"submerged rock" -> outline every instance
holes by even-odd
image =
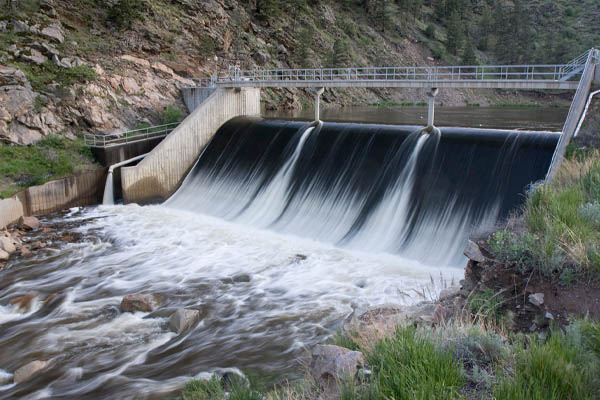
[[[310,373],[317,381],[323,384],[327,384],[344,379],[349,376],[353,377],[357,374],[358,370],[364,366],[365,362],[363,354],[358,351],[354,351],[341,347],[333,345],[316,345],[312,352],[312,358],[310,366]]]
[[[29,363],[16,370],[14,373],[13,380],[14,383],[17,384],[24,382],[28,380],[48,367],[51,361],[45,361],[37,360]]]
[[[145,294],[138,293],[124,296],[120,306],[121,312],[151,312],[160,306],[161,302],[159,297],[155,295],[151,294]]]
[[[34,302],[38,300],[40,295],[39,293],[34,291],[26,294],[27,295],[20,296],[12,300],[11,300],[10,304],[14,306],[20,310],[26,312],[31,311],[33,306]]]
[[[233,277],[233,282],[236,283],[245,283],[250,282],[251,278],[250,275],[246,274],[240,274]]]
[[[169,318],[169,328],[174,332],[178,334],[184,333],[194,325],[198,320],[200,316],[200,312],[196,310],[180,308]]]

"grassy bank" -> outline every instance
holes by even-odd
[[[79,172],[91,169],[96,167],[90,148],[83,146],[83,139],[71,140],[61,136],[48,136],[33,146],[15,146],[0,144],[0,197],[4,198],[9,197],[20,190],[28,186],[39,185],[51,180],[63,177]]]
[[[564,332],[553,328],[547,336],[506,334],[485,324],[475,324],[457,320],[436,328],[407,326],[399,327],[389,335],[384,334],[374,325],[337,336],[336,344],[364,352],[372,374],[358,378],[350,377],[337,383],[337,390],[324,391],[309,381],[295,386],[287,384],[280,387],[260,387],[236,376],[224,380],[216,376],[208,380],[195,380],[188,383],[178,400],[216,400],[235,399],[244,400],[323,399],[364,400],[387,399],[405,400],[422,399],[489,399],[506,400],[529,399],[549,400],[556,399],[596,399],[600,394],[600,324],[584,320],[574,321]]]
[[[551,183],[538,186],[529,197],[520,216],[512,219],[507,228],[494,234],[489,241],[490,248],[496,258],[507,263],[518,264],[523,271],[536,271],[549,278],[559,278],[561,283],[568,284],[577,277],[600,278],[600,154],[596,149],[585,153],[571,152],[569,158],[565,160],[555,180]]]

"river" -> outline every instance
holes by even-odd
[[[260,230],[164,205],[144,206],[116,206],[78,208],[43,219],[45,225],[82,232],[85,240],[75,244],[51,244],[28,259],[14,257],[0,273],[0,399],[28,398],[95,399],[158,399],[174,395],[190,379],[233,369],[264,375],[276,380],[302,375],[301,364],[312,345],[326,341],[351,314],[373,306],[389,304],[404,305],[420,302],[424,297],[433,298],[442,287],[463,277],[462,268],[423,264],[394,255],[351,250],[282,233]],[[566,111],[562,109],[437,109],[439,124],[560,130]],[[322,119],[403,124],[418,124],[424,116],[424,109],[402,107],[325,110]],[[155,293],[166,299],[163,307],[155,313],[120,313],[119,305],[124,295],[138,292]],[[192,330],[179,336],[168,329],[168,316],[178,307],[200,310],[202,321]],[[33,360],[51,360],[51,368],[27,382],[13,386],[10,377],[15,370]],[[33,291],[40,293],[40,299],[29,312],[19,312],[9,301]],[[277,116],[300,119],[311,114]],[[42,300],[55,296],[47,305]]]

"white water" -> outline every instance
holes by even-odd
[[[257,369],[276,376],[294,371],[310,346],[323,341],[355,310],[382,304],[412,304],[422,299],[414,293],[424,290],[434,296],[440,287],[429,287],[431,277],[439,282],[440,271],[448,282],[460,279],[463,270],[432,268],[391,255],[354,252],[299,238],[232,224],[214,218],[160,206],[103,206],[74,211],[58,223],[77,223],[88,238],[87,242],[68,245],[60,251],[42,253],[31,260],[13,262],[1,273],[8,283],[0,293],[4,319],[0,320],[0,368],[10,373],[33,359],[53,359],[53,368],[27,386],[0,386],[0,398],[102,398],[139,399],[176,391],[191,377],[226,368]],[[120,313],[118,307],[123,295],[140,291],[165,296],[164,314]],[[168,316],[177,306],[201,309],[203,320],[190,332],[179,337],[167,329]],[[54,292],[58,299],[28,315],[20,314],[9,305],[10,300],[33,290],[40,292],[42,300]],[[229,279],[241,274],[249,274],[250,282],[229,283]]]

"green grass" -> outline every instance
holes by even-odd
[[[501,309],[504,303],[504,299],[502,295],[492,289],[486,289],[486,290],[472,294],[467,300],[467,302],[470,312],[477,318],[483,319],[485,321],[490,321],[495,323],[499,323],[502,317]]]
[[[0,175],[13,183],[0,194],[2,198],[8,197],[25,187],[42,184],[50,180],[60,178],[74,173],[83,167],[88,169],[93,163],[93,159],[90,149],[84,146],[81,138],[75,141],[59,136],[48,136],[35,145],[29,146],[13,146],[0,144]]]
[[[494,395],[497,400],[515,400],[519,399],[546,400],[573,399],[597,399],[600,395],[600,361],[594,353],[584,351],[581,345],[573,336],[568,336],[559,331],[553,331],[549,339],[545,342],[540,341],[534,336],[528,336],[528,344],[520,343],[515,345],[516,361],[514,368],[514,373],[501,374]],[[600,329],[600,324],[590,324],[596,329]]]
[[[382,340],[375,345],[374,349],[367,357],[375,375],[375,382],[381,397],[398,400],[431,399],[455,399],[460,398],[459,392],[465,381],[461,365],[454,360],[451,352],[438,349],[433,342],[418,335],[414,327],[398,327],[393,337]]]
[[[48,90],[48,85],[55,82],[64,87],[68,87],[78,83],[83,83],[95,80],[97,76],[96,72],[90,67],[85,65],[69,68],[61,68],[49,61],[41,65],[35,65],[23,63],[18,63],[14,65],[22,70],[31,84],[33,89],[39,92]]]
[[[600,276],[600,155],[597,151],[587,152],[570,152],[571,159],[566,160],[554,181],[540,186],[528,197],[521,220],[525,228],[524,232],[516,233],[504,230],[495,233],[488,241],[491,251],[498,260],[520,266],[523,271],[533,269],[549,277],[556,275],[564,282],[572,282],[572,273],[586,274],[593,273]]]

